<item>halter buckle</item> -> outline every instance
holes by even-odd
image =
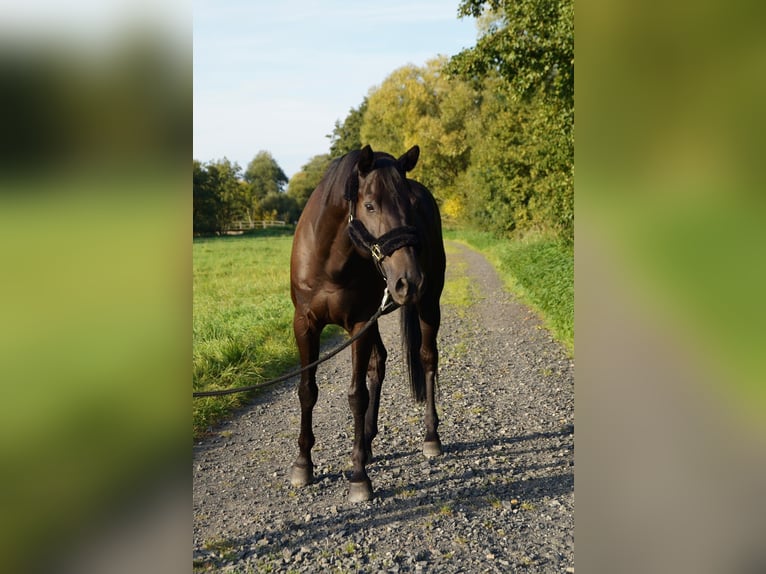
[[[377,263],[380,263],[384,257],[383,253],[381,251],[379,244],[375,243],[377,244],[373,244],[370,248],[371,253],[373,257]]]

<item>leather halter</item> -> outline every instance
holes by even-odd
[[[382,266],[383,259],[402,247],[409,246],[417,247],[420,243],[418,229],[413,226],[402,226],[393,229],[376,238],[369,232],[362,222],[354,217],[356,202],[355,198],[349,200],[348,232],[353,244],[360,249],[370,252],[377,267],[382,276],[386,279],[385,271]]]

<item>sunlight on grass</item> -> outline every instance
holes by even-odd
[[[293,309],[289,293],[289,263],[292,237],[241,236],[194,240],[193,249],[193,385],[194,391],[250,385],[278,375],[297,362],[292,330]],[[245,400],[241,395],[195,399],[193,410],[193,427],[195,434],[204,432]]]

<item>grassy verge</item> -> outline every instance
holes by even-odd
[[[292,237],[266,229],[264,234],[195,239],[193,245],[193,390],[207,390],[250,385],[278,375],[298,362],[292,331],[292,305],[289,294],[289,265]],[[228,396],[195,399],[193,405],[193,430],[198,437],[244,401],[246,396],[237,394]]]
[[[574,354],[574,264],[573,249],[549,238],[533,237],[517,241],[497,238],[486,232],[465,229],[457,230],[445,230],[446,238],[464,243],[484,253],[503,279],[507,289],[519,297],[539,313],[545,324],[557,339],[563,343],[570,353]]]

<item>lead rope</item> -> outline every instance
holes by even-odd
[[[393,310],[398,306],[391,298],[387,288],[385,288],[381,304],[376,312],[362,328],[359,332],[335,349],[304,367],[295,370],[276,378],[263,383],[241,387],[208,391],[199,391],[193,392],[193,398],[202,397],[219,396],[265,388],[293,377],[328,360],[352,344],[357,340],[383,315]]]

